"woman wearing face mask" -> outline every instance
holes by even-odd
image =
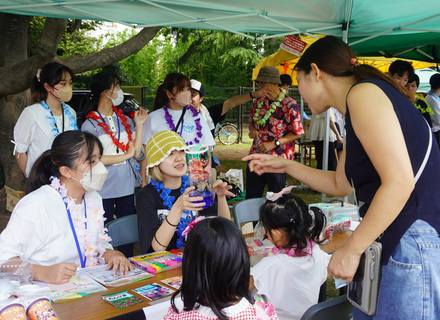
[[[162,84],[158,87],[153,105],[153,111],[144,124],[143,139],[144,148],[147,144],[149,139],[155,134],[163,130],[170,130],[179,134],[187,145],[200,143],[206,146],[215,146],[215,142],[209,129],[209,127],[202,115],[190,104],[191,98],[191,94],[190,90],[191,84],[189,78],[180,73],[170,73],[165,78]],[[144,180],[143,187],[146,183],[146,159],[141,164],[141,175]]]
[[[33,279],[41,281],[59,284],[67,282],[76,272],[77,266],[82,268],[107,263],[107,269],[113,268],[113,273],[119,272],[123,274],[132,269],[129,261],[119,252],[113,250],[103,224],[103,211],[101,197],[95,190],[100,190],[108,173],[101,161],[102,146],[99,140],[91,134],[78,131],[67,131],[56,137],[52,145],[52,149],[45,152],[35,162],[26,186],[26,196],[18,202],[5,229],[0,235],[0,260],[24,259],[33,263]]]
[[[136,168],[137,164],[136,160],[141,160],[144,156],[142,145],[142,132],[143,124],[147,118],[147,112],[142,108],[136,112],[134,119],[135,127],[131,119],[122,114],[121,110],[117,108],[123,101],[123,93],[120,87],[120,80],[116,75],[106,72],[100,72],[92,77],[90,87],[92,95],[88,107],[91,111],[86,115],[87,120],[83,124],[81,128],[82,131],[91,133],[99,138],[104,148],[102,160],[109,173],[103,188],[100,193],[103,199],[106,223],[112,221],[115,213],[118,218],[135,213],[134,202],[134,192],[135,184],[139,185],[141,181],[140,175]],[[117,248],[127,256],[132,256],[133,244]]]
[[[47,64],[36,72],[31,84],[31,99],[32,105],[24,109],[19,118],[14,128],[14,154],[21,170],[28,177],[34,162],[42,153],[50,148],[55,137],[61,133],[68,130],[78,130],[75,111],[65,103],[71,100],[72,94],[72,81],[73,73],[67,66],[54,62]]]

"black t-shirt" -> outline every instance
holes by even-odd
[[[149,253],[154,251],[151,246],[151,243],[157,230],[164,221],[169,212],[167,208],[164,206],[163,201],[158,193],[150,183],[142,189],[136,196],[136,204],[138,219],[138,227],[140,247],[142,254]],[[198,212],[193,212],[194,217],[202,215],[205,216],[216,216],[218,211],[218,206],[215,201],[214,204],[206,209]],[[168,251],[176,248],[176,242],[178,238],[177,232],[175,232],[166,250]],[[180,188],[171,191],[170,195],[175,197],[176,201],[181,194]]]
[[[217,104],[207,108],[214,123],[214,125],[217,125],[218,122],[224,121],[226,113],[223,116],[222,113],[223,107],[223,103],[219,104]],[[211,131],[214,138],[215,135],[215,129],[214,129],[212,130]]]

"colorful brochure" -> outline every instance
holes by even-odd
[[[182,283],[182,276],[175,276],[177,277],[173,277],[161,280],[161,282],[173,288],[178,289],[181,287]]]
[[[118,309],[122,309],[136,304],[142,302],[143,300],[131,294],[127,291],[123,291],[112,294],[106,295],[102,295],[103,300],[104,300],[112,305],[116,308]]]
[[[173,294],[174,290],[161,285],[157,283],[153,283],[153,284],[146,285],[142,287],[134,289],[133,291],[138,294],[152,301],[155,300],[162,298],[169,295]]]
[[[127,275],[122,275],[121,277],[119,270],[113,275],[113,269],[106,270],[107,265],[99,265],[94,267],[84,268],[78,271],[80,274],[84,274],[90,277],[100,283],[106,286],[119,286],[124,284],[133,282],[153,277],[153,275],[141,269],[133,268],[133,271],[129,271]]]

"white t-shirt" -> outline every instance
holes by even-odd
[[[325,116],[326,112],[324,112],[318,115],[312,114],[311,122],[309,127],[309,131],[307,137],[308,140],[319,141],[323,141],[324,139],[326,127]],[[329,130],[329,142],[333,142],[337,139],[335,134],[330,128]],[[335,121],[335,117],[332,110],[330,108],[329,110],[330,118],[333,122]]]
[[[200,112],[207,123],[210,130],[214,130],[215,129],[215,125],[213,120],[212,119],[208,109],[202,104],[200,104]]]
[[[15,145],[14,152],[23,153],[27,153],[26,176],[29,176],[32,166],[36,160],[42,153],[51,148],[53,141],[55,138],[54,132],[52,132],[51,122],[47,117],[51,116],[50,112],[43,107],[39,102],[24,109],[19,118],[14,128],[14,135]],[[68,106],[68,110],[75,120],[75,122],[71,121],[71,118],[65,112],[64,121],[64,131],[75,130],[76,126],[76,113],[72,108]],[[54,116],[58,128],[62,128],[62,116]]]
[[[307,309],[318,302],[318,298],[321,285],[326,281],[327,275],[327,267],[331,256],[322,251],[318,245],[314,244],[313,249],[313,254],[302,257],[291,257],[285,254],[278,254],[270,256],[264,258],[251,269],[251,274],[254,279],[254,284],[258,294],[267,296],[273,304],[280,320],[285,320],[300,319]]]
[[[34,264],[48,266],[63,262],[72,262],[80,265],[80,260],[64,202],[58,192],[49,185],[45,185],[27,195],[19,201],[14,209],[7,226],[0,235],[0,260],[6,260],[17,256],[21,259],[27,260]],[[92,200],[87,201],[87,227],[90,243],[96,243],[99,229],[103,229],[103,219],[98,220],[91,218],[96,208],[102,208],[102,200],[98,192],[92,191],[87,198]],[[111,245],[105,241],[100,242],[105,249],[112,249]],[[78,207],[80,213],[84,211],[84,204]],[[81,231],[77,230],[77,236]]]
[[[215,142],[209,129],[208,125],[203,117],[198,113],[195,118],[190,110],[187,110],[184,116],[183,123],[180,124],[176,132],[181,135],[186,144],[190,142],[194,142],[194,140],[197,136],[197,132],[195,120],[200,118],[200,123],[202,126],[202,138],[199,138],[201,144],[207,146],[215,146]],[[171,130],[165,118],[165,112],[163,108],[161,108],[149,114],[147,119],[144,124],[143,131],[143,144],[146,145],[151,137],[158,132],[165,130]],[[169,113],[172,117],[173,122],[176,127],[182,113],[182,110],[174,110],[168,109]]]

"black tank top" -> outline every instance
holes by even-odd
[[[440,228],[440,189],[438,185],[440,181],[440,152],[433,136],[433,142],[432,149],[426,166],[406,204],[394,222],[387,228],[381,240],[383,246],[382,259],[382,265],[387,264],[390,257],[403,235],[414,222],[419,219],[427,222],[439,232]],[[409,100],[396,89],[385,81],[373,77],[356,83],[371,83],[379,87],[389,98],[393,106],[401,127],[415,176],[419,169],[426,154],[430,135],[433,135],[424,118]],[[346,157],[345,170],[348,181],[354,186],[358,200],[365,202],[360,211],[361,216],[364,216],[375,194],[381,183],[380,178],[353,129],[348,106],[347,104],[346,119]],[[374,121],[381,114],[372,114],[368,121]],[[393,154],[383,154],[384,157],[393,157]]]

